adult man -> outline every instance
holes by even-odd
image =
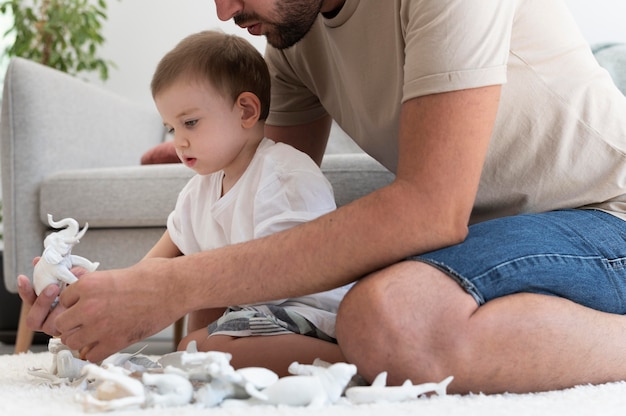
[[[87,351],[87,359],[96,360],[159,330],[188,311],[227,304],[247,303],[322,291],[366,276],[351,290],[340,307],[337,324],[338,342],[345,356],[369,379],[386,369],[392,382],[438,380],[454,374],[451,392],[536,391],[626,378],[624,293],[626,246],[621,236],[626,235],[624,196],[626,136],[626,100],[596,63],[561,1],[500,0],[402,0],[389,3],[376,0],[215,0],[219,18],[233,20],[253,34],[266,36],[271,46],[265,54],[273,74],[272,109],[266,134],[276,140],[286,140],[321,161],[332,117],[368,152],[397,173],[396,180],[390,185],[314,221],[263,239],[172,260],[152,259],[125,270],[93,273],[63,291],[60,306],[47,316],[55,289],[36,300],[29,318],[31,326],[60,334],[67,345]],[[35,302],[24,278],[19,279],[24,301]],[[140,290],[144,274],[159,284],[148,292]],[[236,277],[250,282],[236,287],[228,284]]]

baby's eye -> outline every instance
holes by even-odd
[[[167,131],[168,134],[173,134],[175,133],[175,129],[173,128],[168,128]]]
[[[185,123],[184,123],[186,127],[193,127],[197,124],[198,120],[188,120],[190,121],[185,121]]]

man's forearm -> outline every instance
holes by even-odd
[[[400,260],[406,256],[454,242],[441,228],[436,232],[438,225],[426,207],[422,209],[414,203],[403,201],[408,195],[396,197],[404,191],[399,187],[390,186],[310,222],[270,236],[248,242],[177,258],[169,262],[170,272],[186,288],[182,289],[193,296],[187,304],[189,311],[204,308],[269,301],[274,299],[294,297],[328,290],[351,282],[377,269]],[[408,209],[424,213],[421,221],[406,221],[401,218]],[[413,224],[414,232],[408,229],[407,223]],[[372,221],[376,222],[375,226],[368,226]]]

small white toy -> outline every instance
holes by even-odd
[[[83,406],[86,411],[105,411],[138,408],[144,405],[146,398],[146,393],[143,383],[139,380],[130,376],[128,371],[120,367],[112,366],[104,367],[93,364],[88,364],[81,370],[86,379],[95,383],[96,385],[94,394],[86,393],[76,395],[77,401],[82,402]]]
[[[435,393],[440,396],[446,395],[446,391],[448,386],[452,381],[454,377],[450,376],[438,383],[425,383],[417,385],[413,385],[410,380],[406,380],[401,386],[386,386],[387,372],[382,372],[376,377],[371,386],[359,386],[351,387],[346,390],[345,395],[350,401],[356,404],[362,404],[378,402],[397,402],[413,400],[426,393]]]
[[[167,354],[157,362],[164,367],[166,372],[171,372],[177,371],[187,376],[190,381],[203,384],[194,393],[194,401],[207,407],[219,406],[223,401],[228,399],[245,400],[258,394],[259,391],[278,381],[278,375],[269,369],[255,367],[243,368],[236,371],[230,364],[231,354],[217,351],[198,352],[196,341],[191,341],[185,350]]]
[[[121,352],[113,354],[101,362],[101,366],[107,367],[110,366],[119,366],[131,372],[137,372],[141,373],[148,370],[155,369],[162,369],[161,365],[146,356],[141,354],[143,350],[147,347],[147,345],[133,353],[127,353]]]
[[[52,355],[52,364],[49,369],[37,368],[29,368],[28,373],[34,376],[42,378],[47,380],[54,385],[69,384],[77,384],[82,377],[81,370],[89,362],[79,359],[77,351],[73,351],[63,344],[59,338],[50,338],[48,345],[48,350]]]
[[[51,284],[57,284],[62,288],[66,285],[74,283],[77,279],[71,271],[72,267],[77,266],[82,267],[89,271],[95,271],[100,263],[94,263],[83,257],[71,254],[72,247],[77,244],[87,230],[88,226],[87,222],[81,231],[78,222],[72,218],[66,218],[57,222],[53,221],[52,215],[48,214],[48,221],[51,227],[62,230],[49,234],[44,240],[44,249],[40,261],[35,265],[33,276],[33,283],[36,294],[38,295],[42,292],[44,288]]]
[[[202,352],[198,352],[196,342],[192,341],[188,345],[185,351],[179,351],[167,354],[162,357],[158,360],[158,364],[165,368],[176,368],[187,374],[189,379],[193,381],[208,382],[217,377],[225,378],[234,373],[234,369],[230,364],[231,354],[216,351]]]
[[[133,354],[125,353],[114,354],[98,365],[81,360],[58,340],[52,339],[48,349],[53,355],[53,364],[50,371],[33,367],[27,371],[32,375],[45,379],[54,385],[69,385],[81,388],[82,392],[76,395],[76,400],[82,403],[85,411],[95,412],[136,408],[188,406],[209,408],[219,406],[223,407],[263,405],[320,407],[337,403],[348,404],[361,404],[415,400],[428,393],[444,395],[453,378],[449,377],[438,383],[427,383],[414,385],[408,380],[401,386],[386,386],[387,372],[380,373],[370,386],[361,384],[355,365],[340,362],[332,364],[316,359],[312,365],[304,365],[294,362],[289,367],[290,376],[280,378],[271,370],[259,367],[249,367],[236,370],[230,365],[231,354],[216,351],[198,352],[195,342],[190,343],[187,350],[166,354],[156,362],[145,356],[140,355],[141,350]]]
[[[321,406],[337,402],[351,379],[358,371],[355,365],[344,363],[332,364],[327,368],[310,365],[304,365],[294,362],[289,366],[289,372],[294,375],[281,378],[276,382],[272,384],[255,396],[271,404],[278,405],[303,406]]]
[[[157,390],[148,392],[146,403],[147,406],[158,406],[165,407],[182,406],[190,403],[193,397],[194,389],[190,381],[182,375],[168,372],[162,374],[145,372],[142,376],[143,386],[153,386]]]

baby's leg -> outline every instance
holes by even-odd
[[[188,335],[183,338],[177,347],[178,351],[185,351],[189,343],[193,340],[195,340],[198,346],[207,338],[208,334],[207,326],[212,322],[216,320],[223,315],[225,308],[215,308],[213,309],[205,309],[192,312],[187,316],[187,333]]]
[[[304,364],[311,364],[317,358],[332,363],[346,361],[338,345],[313,337],[297,334],[292,334],[264,336],[235,337],[224,335],[213,335],[207,338],[205,329],[203,341],[198,339],[200,334],[196,338],[199,351],[220,351],[232,354],[231,365],[236,369],[248,367],[263,367],[272,370],[281,377],[289,375],[287,370],[289,365],[295,361]]]

